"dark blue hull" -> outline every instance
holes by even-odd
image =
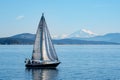
[[[55,68],[61,63],[59,62],[57,63],[45,64],[26,64],[25,66],[28,68]]]

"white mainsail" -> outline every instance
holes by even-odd
[[[58,57],[57,57],[55,49],[53,43],[52,43],[50,34],[48,29],[47,26],[45,19],[43,13],[39,24],[38,27],[36,35],[36,37],[33,49],[32,59],[33,61],[37,60],[44,61],[53,61],[58,60]]]

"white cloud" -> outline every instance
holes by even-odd
[[[55,39],[63,39],[67,37],[69,35],[67,34],[64,34],[60,35],[52,35],[52,38]]]
[[[16,17],[16,20],[20,20],[24,18],[24,16],[22,15],[20,15]]]
[[[60,36],[62,37],[60,38],[65,38],[69,35],[66,34],[64,34]]]

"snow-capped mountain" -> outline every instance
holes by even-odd
[[[94,32],[94,34],[90,32],[92,36],[94,36],[95,34],[95,37],[92,37],[91,36],[88,38],[78,38],[80,37],[79,35],[76,39],[76,36],[71,36],[75,38],[65,38],[66,35],[63,35],[62,38],[63,39],[53,39],[53,43],[58,44],[103,44],[101,45],[106,44],[117,44],[118,45],[119,44],[120,46],[120,33],[110,33],[103,35],[96,36],[96,35]],[[25,33],[21,33],[23,34],[19,34],[9,37],[0,38],[0,44],[33,44],[35,39],[35,34]],[[78,33],[80,33],[79,31]],[[58,37],[60,38],[60,36]]]
[[[97,36],[97,34],[89,30],[85,29],[81,29],[81,30],[74,32],[66,37],[67,38],[88,38]]]

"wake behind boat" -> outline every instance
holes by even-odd
[[[47,26],[44,16],[44,14],[42,14],[41,20],[40,20],[36,34],[35,42],[34,45],[33,50],[32,57],[31,61],[30,59],[26,59],[25,62],[26,64],[24,65],[28,68],[56,68],[60,63],[60,61],[58,59],[54,46],[52,42],[52,40],[48,29]]]

